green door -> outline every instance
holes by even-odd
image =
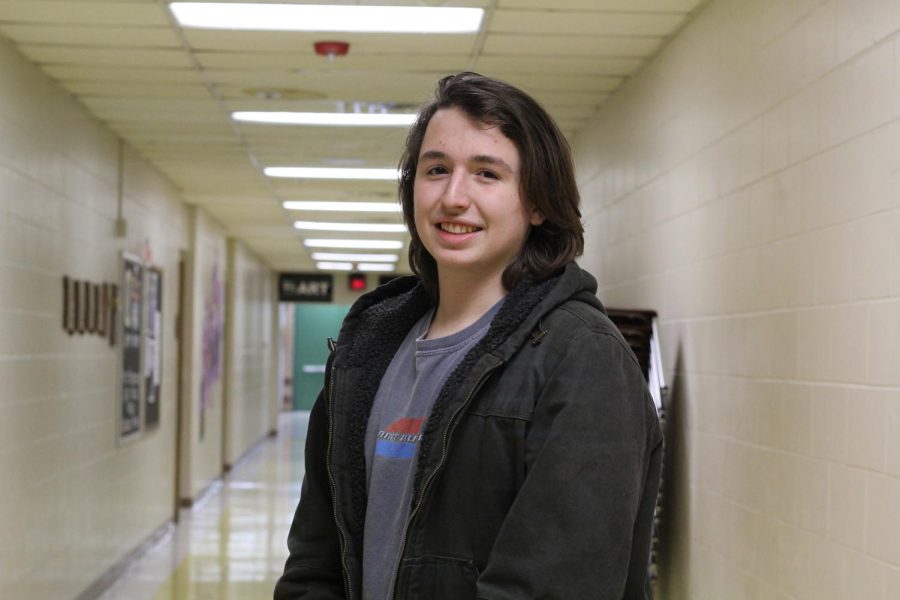
[[[299,303],[295,305],[294,338],[293,399],[293,410],[310,410],[324,383],[324,371],[329,352],[327,344],[327,337],[337,338],[341,324],[349,309],[349,305],[321,304],[307,304]]]

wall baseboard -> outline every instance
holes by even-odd
[[[132,564],[144,557],[159,541],[174,530],[175,526],[174,521],[167,521],[153,532],[133,549],[126,554],[96,579],[82,592],[74,600],[96,600],[119,579]]]

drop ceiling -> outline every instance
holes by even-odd
[[[0,34],[85,105],[87,109],[166,175],[181,191],[184,201],[200,206],[277,271],[314,270],[314,265],[301,239],[322,236],[293,229],[294,220],[398,222],[400,214],[300,213],[281,208],[285,200],[396,201],[395,183],[381,182],[271,179],[262,174],[265,166],[321,166],[396,167],[406,130],[400,128],[347,128],[236,123],[229,116],[235,110],[345,111],[384,106],[391,110],[412,109],[427,98],[440,76],[469,69],[510,82],[533,94],[551,113],[569,137],[575,136],[605,99],[637,71],[683,26],[703,0],[513,0],[306,2],[324,4],[432,5],[482,7],[486,11],[479,33],[447,35],[265,32],[179,28],[164,0],[0,0]],[[350,42],[349,54],[332,59],[314,54],[313,43],[333,39]],[[367,234],[371,238],[406,239],[400,234]]]

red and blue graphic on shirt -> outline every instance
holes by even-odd
[[[414,456],[417,444],[422,437],[420,430],[424,419],[402,418],[389,425],[385,430],[379,431],[376,441],[375,455],[389,458],[410,459]]]

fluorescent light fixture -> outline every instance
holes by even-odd
[[[331,248],[354,249],[389,250],[398,250],[403,248],[404,242],[396,240],[369,240],[347,239],[306,239],[303,243],[305,247],[314,248]]]
[[[290,210],[326,211],[361,212],[401,212],[402,208],[398,202],[355,202],[333,201],[284,201],[283,208]]]
[[[328,179],[369,180],[388,180],[395,181],[400,177],[398,169],[380,168],[331,168],[309,167],[265,167],[264,174],[271,177],[292,178]]]
[[[236,121],[272,124],[300,125],[335,126],[384,126],[409,127],[416,119],[416,113],[343,113],[273,112],[236,111],[232,113],[232,118]]]
[[[407,231],[405,225],[401,224],[365,223],[349,223],[329,222],[307,221],[294,221],[294,227],[299,230],[336,231],[363,232],[392,233],[403,233]]]
[[[317,269],[323,270],[346,271],[351,271],[353,268],[353,264],[349,262],[317,262],[316,265]]]
[[[369,262],[388,263],[396,262],[400,259],[398,254],[363,254],[343,253],[313,252],[310,257],[316,261],[350,261],[354,262],[359,261]]]
[[[395,270],[395,265],[391,264],[375,263],[357,263],[357,270],[363,272],[391,272]]]
[[[362,6],[278,4],[189,2],[172,2],[169,7],[181,27],[194,28],[332,32],[436,33],[455,34],[478,32],[485,12],[481,8],[401,6]]]

